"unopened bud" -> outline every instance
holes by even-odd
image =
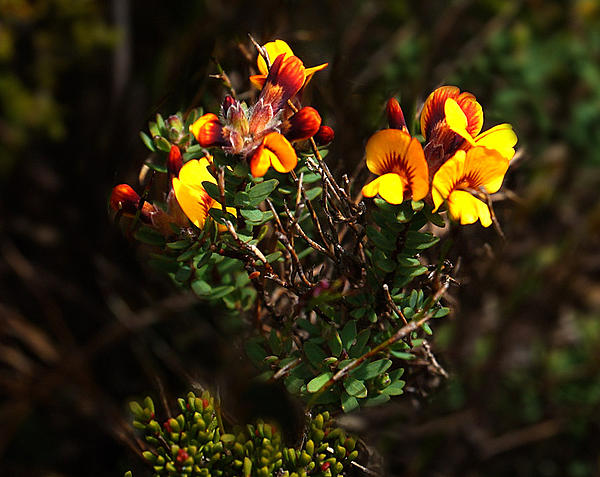
[[[319,146],[327,145],[333,141],[335,135],[334,131],[330,126],[322,125],[317,132],[314,137],[315,142]]]
[[[393,129],[398,129],[402,130],[407,131],[405,119],[402,110],[398,101],[394,98],[390,98],[387,103],[386,108],[386,112],[388,120],[389,127]]]
[[[140,197],[130,185],[126,184],[119,184],[113,188],[110,198],[110,206],[115,212],[122,211],[123,214],[128,215],[135,215],[138,208]]]
[[[318,132],[321,124],[321,118],[317,110],[309,106],[306,106],[299,110],[288,119],[287,127],[284,134],[289,141],[298,141],[310,138]]]
[[[167,130],[168,128],[169,139],[174,142],[179,142],[184,133],[184,124],[181,118],[177,115],[172,115],[166,120]]]
[[[167,168],[170,174],[171,174],[175,177],[179,175],[179,172],[183,165],[183,160],[180,148],[176,145],[172,145],[169,154],[167,162]]]
[[[232,96],[228,95],[224,98],[222,105],[222,111],[224,116],[226,117],[229,109],[236,101]]]

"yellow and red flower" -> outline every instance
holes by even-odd
[[[223,122],[217,115],[210,113],[203,115],[190,126],[190,130],[200,145],[204,147],[218,146],[230,154],[240,155],[249,160],[252,174],[256,177],[262,177],[271,167],[280,172],[289,172],[296,167],[298,158],[290,142],[309,138],[318,132],[321,124],[321,117],[314,108],[304,107],[286,119],[282,118],[288,100],[295,96],[303,85],[305,80],[305,70],[301,60],[294,56],[287,56],[283,53],[276,57],[267,75],[260,95],[255,105],[248,109],[235,99],[227,97],[223,104]]]
[[[271,62],[273,62],[279,55],[283,54],[285,58],[295,56],[292,50],[285,41],[277,39],[263,45]],[[266,80],[268,73],[268,68],[264,58],[260,55],[258,55],[257,64],[260,74],[250,76],[251,81],[257,88],[262,88]],[[307,84],[315,73],[327,67],[329,63],[325,63],[314,67],[304,68],[305,78],[303,84]]]
[[[217,183],[216,179],[212,176],[209,170],[210,162],[211,158],[204,157],[204,158],[191,160],[184,164],[177,177],[173,177],[172,181],[173,191],[180,207],[191,222],[198,227],[202,228],[207,218],[211,208],[215,208],[222,209],[221,204],[209,196],[202,184],[204,182]],[[235,215],[236,213],[235,209],[227,207],[227,211]]]
[[[468,92],[460,92],[459,88],[452,86],[443,86],[432,92],[425,102],[421,115],[421,132],[426,141],[425,151],[432,174],[459,149],[467,150],[472,147],[482,146],[499,152],[501,156],[509,161],[514,155],[517,138],[510,124],[500,124],[480,134],[483,124],[483,111],[481,106],[476,100],[475,96]]]
[[[378,194],[390,204],[400,204],[406,199],[420,200],[426,197],[429,191],[428,168],[422,147],[418,140],[412,137],[405,131],[397,129],[386,129],[375,133],[368,141],[366,147],[366,161],[368,169],[379,177],[363,187],[362,194],[366,197],[373,197]]]
[[[487,204],[472,194],[472,192],[491,194],[497,192],[500,188],[509,165],[509,160],[498,151],[486,148],[481,145],[464,150],[459,150],[439,168],[433,179],[432,190],[432,196],[435,212],[446,201],[449,215],[455,220],[462,224],[471,224],[479,220],[484,227],[488,227],[492,223],[490,211]]]

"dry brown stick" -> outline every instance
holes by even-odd
[[[283,377],[288,371],[292,369],[298,365],[302,362],[301,358],[296,358],[296,359],[287,364],[281,368],[272,376],[271,380],[274,381]]]
[[[403,321],[406,326],[408,322],[402,312],[393,300],[389,291],[389,288],[387,284],[383,284],[383,288],[385,297],[388,304],[392,311],[394,311]]]
[[[335,256],[329,252],[329,251],[313,240],[306,234],[300,225],[297,219],[292,216],[291,212],[284,202],[284,210],[290,221],[300,236],[302,238],[314,249],[328,256],[333,259],[335,259]]]

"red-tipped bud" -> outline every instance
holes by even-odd
[[[225,144],[225,141],[223,135],[223,127],[215,114],[211,113],[207,113],[199,118],[191,125],[189,129],[202,147],[221,146]]]
[[[228,111],[230,107],[231,106],[236,103],[236,101],[232,96],[228,95],[224,98],[222,105],[222,111],[224,116],[226,116]]]
[[[297,141],[307,139],[315,135],[319,130],[321,123],[321,118],[317,110],[309,106],[308,106],[301,109],[290,117],[287,122],[287,127],[285,133],[286,138],[291,141]]]
[[[389,125],[390,128],[394,129],[398,129],[402,130],[407,131],[405,119],[402,110],[398,101],[394,98],[390,98],[387,103],[386,107],[386,111]]]
[[[114,187],[111,193],[110,200],[110,207],[116,212],[121,212],[124,216],[132,217],[137,214],[139,206],[140,196],[127,184],[121,184]],[[147,223],[152,223],[152,216],[157,210],[153,205],[145,201],[140,212],[140,218]]]
[[[119,184],[113,188],[110,198],[110,206],[115,212],[122,211],[123,214],[130,215],[135,215],[138,208],[140,197],[128,184]]]
[[[176,145],[172,145],[169,154],[167,162],[167,168],[170,174],[176,177],[179,175],[179,172],[183,165],[183,160],[180,148]]]
[[[330,126],[322,125],[319,129],[317,133],[315,134],[314,139],[317,145],[321,146],[326,145],[332,142],[335,136],[334,130]]]

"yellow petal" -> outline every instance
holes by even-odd
[[[433,178],[432,191],[432,198],[434,202],[434,212],[438,209],[443,202],[447,199],[454,189],[455,186],[463,177],[464,166],[466,154],[464,150],[460,150],[455,153],[455,155],[444,163],[438,170]]]
[[[208,158],[202,157],[204,158],[191,160],[184,164],[179,173],[178,177],[179,181],[183,182],[186,186],[203,191],[202,182],[208,181],[216,184],[216,180],[210,173],[209,168],[210,162]]]
[[[271,64],[280,54],[285,54],[285,57],[289,56],[293,56],[293,51],[285,41],[279,39],[267,43],[263,46],[266,50]],[[268,75],[268,69],[265,61],[260,54],[257,59],[257,66],[262,75]]]
[[[306,79],[305,80],[305,85],[309,83],[315,73],[324,69],[328,66],[328,62],[314,67],[305,68]]]
[[[507,160],[511,160],[515,153],[514,147],[517,142],[517,137],[511,125],[504,123],[496,126],[478,135],[475,139],[475,145],[482,146],[496,150]]]
[[[177,178],[173,178],[172,184],[176,199],[184,213],[194,225],[201,228],[204,224],[209,210],[214,202],[208,195],[206,191],[193,188],[188,186]]]
[[[483,147],[475,147],[468,150],[465,157],[463,174],[468,186],[469,187],[478,190],[483,187],[488,194],[496,193],[501,186],[510,162],[497,151]]]
[[[449,195],[448,200],[448,210],[451,217],[463,225],[475,223],[478,219],[484,227],[490,226],[492,222],[489,208],[486,204],[469,193],[465,191],[456,190]]]
[[[397,174],[393,173],[383,175],[379,179],[379,195],[387,202],[391,204],[401,204],[403,200],[403,193],[405,185],[401,177]]]
[[[450,98],[445,101],[444,109],[446,122],[450,129],[471,143],[473,143],[473,137],[467,132],[468,118],[455,100]]]

